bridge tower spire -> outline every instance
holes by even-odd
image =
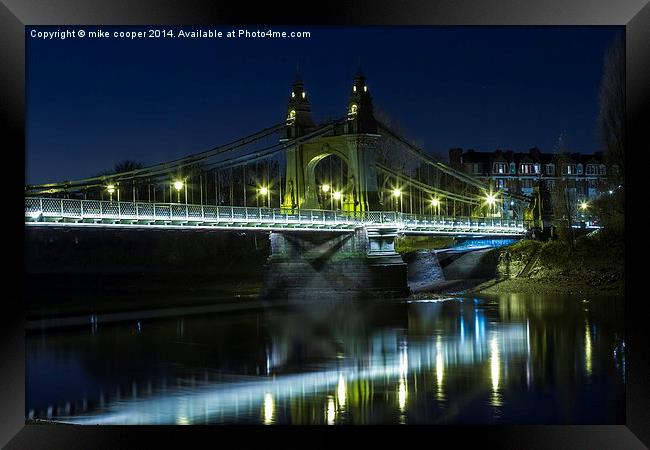
[[[311,106],[307,94],[305,90],[304,83],[299,73],[298,65],[297,64],[295,81],[293,83],[288,103],[286,125],[286,138],[292,139],[303,135],[314,129],[315,125],[311,116]]]
[[[348,102],[348,114],[347,133],[355,134],[358,133],[370,133],[375,134],[377,131],[377,125],[374,116],[372,98],[366,83],[366,79],[362,72],[360,63],[354,78],[353,83]]]

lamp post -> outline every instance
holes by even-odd
[[[337,211],[339,208],[338,209],[339,204],[338,203],[342,197],[342,195],[340,191],[336,191],[332,193],[332,198],[337,201]]]
[[[582,220],[584,220],[587,218],[586,216],[589,206],[588,202],[586,200],[582,200],[579,205],[580,210],[581,212]]]
[[[326,194],[330,191],[331,188],[329,184],[326,183],[321,186],[321,191]],[[333,197],[334,196],[330,195],[330,209],[333,209]]]
[[[397,206],[399,202],[399,210],[401,213],[402,209],[402,194],[401,189],[397,188],[394,188],[392,192],[393,197],[395,197],[396,205],[396,209],[397,211]]]
[[[184,186],[184,182],[180,180],[176,180],[173,184],[173,187],[176,189],[178,197],[177,198],[177,202],[180,203],[180,192],[183,188]]]
[[[434,198],[431,202],[432,206],[434,209],[434,211],[435,215],[439,215],[440,211],[440,201],[438,198]]]
[[[113,202],[112,201],[112,195],[115,191],[115,186],[112,184],[108,184],[106,188],[107,188],[107,192],[109,193],[109,201]]]
[[[258,189],[257,205],[259,208],[259,195],[267,199],[263,200],[265,208],[266,207],[271,207],[268,204],[269,195],[270,193],[267,187],[263,186]]]
[[[496,195],[490,192],[486,197],[486,203],[487,203],[489,207],[488,211],[488,215],[490,215],[492,214],[492,210],[494,206],[496,203]]]

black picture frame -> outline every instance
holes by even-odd
[[[253,437],[274,443],[311,446],[315,442],[333,445],[343,442],[341,438],[360,431],[362,439],[380,442],[389,436],[397,439],[400,446],[425,439],[432,443],[447,441],[456,446],[471,444],[495,446],[502,448],[580,448],[635,449],[650,446],[650,380],[648,368],[648,334],[642,307],[644,299],[633,290],[637,277],[629,276],[644,264],[635,265],[633,238],[643,216],[630,214],[631,208],[643,203],[642,189],[632,185],[643,177],[636,174],[644,168],[637,162],[650,147],[650,5],[644,0],[539,0],[524,2],[513,0],[437,1],[395,0],[336,2],[232,2],[153,0],[140,0],[136,2],[88,0],[2,0],[0,7],[0,110],[5,130],[2,137],[6,169],[4,222],[9,228],[4,236],[6,242],[16,242],[16,251],[5,251],[5,261],[9,260],[10,282],[6,284],[2,310],[0,409],[0,444],[11,449],[30,448],[111,448],[152,447],[158,444],[188,446],[200,438],[213,445],[231,445],[229,439],[247,440]],[[326,429],[317,427],[260,429],[256,427],[97,427],[25,425],[25,348],[23,298],[24,275],[20,237],[24,236],[24,223],[20,211],[24,195],[25,133],[25,25],[72,25],[92,25],[194,24],[371,25],[623,25],[626,32],[626,104],[628,171],[626,177],[627,210],[626,245],[626,425],[553,426],[389,427]]]

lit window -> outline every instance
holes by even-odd
[[[353,92],[356,92],[357,90],[356,84],[354,87],[353,85]]]
[[[507,165],[504,163],[495,163],[494,166],[494,173],[503,174],[505,174],[507,170]]]
[[[512,174],[516,174],[516,166],[514,162],[513,162],[511,163],[510,164],[510,173]]]
[[[358,108],[356,104],[352,104],[350,107],[350,114],[354,115],[355,113],[356,115],[357,111]]]
[[[291,92],[291,97],[294,98],[295,98],[295,92]]]
[[[367,86],[364,85],[364,92],[367,92]]]
[[[534,173],[539,174],[540,172],[540,166],[539,164],[535,164],[534,167]]]
[[[289,121],[291,121],[295,120],[296,116],[296,111],[294,110],[290,110],[288,118]]]
[[[583,166],[582,164],[578,164],[577,167],[577,174],[581,175],[583,171]]]
[[[520,173],[527,174],[533,173],[532,172],[532,164],[521,164],[520,167]]]
[[[306,96],[306,92],[302,92],[302,98],[304,99]]]

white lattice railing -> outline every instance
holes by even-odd
[[[406,231],[456,231],[502,234],[525,234],[523,221],[498,218],[484,218],[425,216],[395,212],[370,211],[366,212],[352,212],[321,210],[293,210],[289,211],[269,208],[159,203],[86,200],[47,198],[25,198],[25,216],[28,223],[57,221],[74,222],[101,222],[110,221],[123,223],[146,224],[156,223],[177,225],[186,223],[210,225],[224,224],[244,226],[251,223],[257,226],[288,225],[307,228],[322,227],[335,227],[354,228],[358,226],[393,226]]]

